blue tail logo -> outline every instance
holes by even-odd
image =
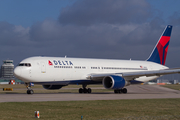
[[[168,50],[170,38],[172,29],[172,26],[171,25],[167,25],[165,29],[159,40],[151,54],[147,60],[148,61],[150,61],[155,62],[160,64],[165,65],[166,58]]]

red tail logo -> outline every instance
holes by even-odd
[[[170,25],[168,25],[165,29],[162,35],[159,40],[150,56],[147,61],[150,61],[155,62],[160,64],[165,65],[166,58],[168,50],[170,38],[172,29],[172,26]]]

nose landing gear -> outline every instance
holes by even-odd
[[[27,89],[27,94],[33,94],[34,92],[31,87],[31,84],[29,83],[25,83],[26,86],[28,90]]]

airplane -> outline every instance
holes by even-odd
[[[168,50],[172,27],[171,25],[167,25],[160,38],[153,50],[148,59],[144,61],[132,60],[94,59],[80,58],[58,57],[30,57],[25,59],[20,62],[18,66],[14,69],[14,73],[15,77],[25,82],[27,89],[27,94],[33,94],[34,92],[31,87],[31,83],[37,84],[41,84],[44,88],[50,90],[59,89],[70,84],[75,84],[82,85],[82,88],[79,88],[79,93],[91,93],[91,88],[85,88],[90,84],[102,84],[106,89],[110,89],[114,90],[114,93],[127,93],[127,89],[125,87],[131,84],[140,83],[146,82],[157,78],[163,75],[169,74],[180,73],[180,68],[169,69],[165,64],[166,58]]]

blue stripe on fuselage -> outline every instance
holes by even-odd
[[[95,84],[102,83],[102,81],[99,82],[98,80],[98,82],[90,80],[73,80],[71,81],[57,81],[43,82],[32,82],[35,84],[50,85],[62,85],[75,84]]]

